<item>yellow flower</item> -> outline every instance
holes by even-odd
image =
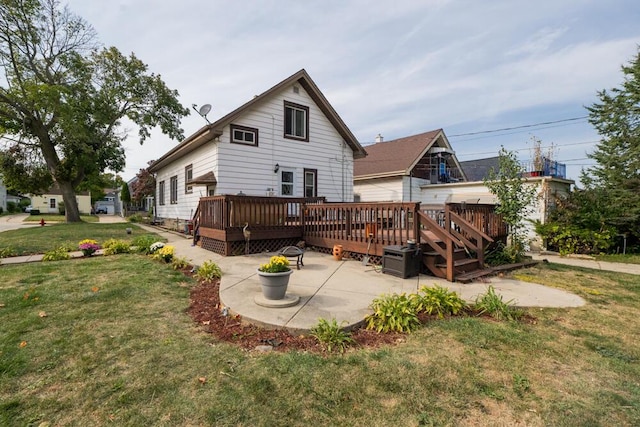
[[[289,263],[288,259],[284,256],[272,256],[269,262],[260,266],[259,269],[262,272],[274,273],[283,272],[290,270]]]

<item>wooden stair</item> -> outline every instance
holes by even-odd
[[[423,264],[434,276],[453,281],[467,283],[477,278],[488,275],[493,274],[493,270],[484,268],[484,242],[493,240],[454,213],[447,212],[443,227],[424,214],[419,215],[419,226],[420,246],[423,252]]]

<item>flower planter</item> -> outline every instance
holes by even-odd
[[[293,272],[293,270],[289,270],[284,272],[272,273],[263,272],[258,270],[258,274],[263,296],[269,300],[279,300],[284,298],[286,293],[290,276]]]

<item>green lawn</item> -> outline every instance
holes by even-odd
[[[551,425],[555,426],[640,425],[640,344],[636,336],[640,326],[640,282],[637,276],[577,269],[551,264],[516,272],[518,278],[569,289],[587,299],[588,306],[574,309],[530,309],[536,323],[499,322],[477,318],[458,318],[432,322],[393,347],[349,350],[344,356],[297,353],[252,353],[218,342],[198,329],[186,314],[192,281],[142,255],[122,255],[87,259],[0,267],[0,425],[184,425],[249,426],[296,425]]]
[[[0,252],[8,248],[14,255],[21,255],[41,253],[63,246],[71,250],[77,250],[78,242],[84,239],[94,239],[101,243],[108,239],[113,238],[124,240],[131,240],[137,236],[149,233],[134,224],[128,223],[76,223],[72,224],[58,223],[40,227],[33,227],[7,231],[0,234]],[[131,234],[126,233],[127,228],[133,229]]]
[[[600,261],[614,262],[623,263],[636,264],[640,264],[640,254],[609,254],[605,255],[599,255],[595,258]]]
[[[23,221],[28,222],[40,222],[41,219],[43,219],[47,222],[65,222],[66,220],[65,215],[53,214],[39,214],[37,215],[31,215],[25,218]],[[99,217],[95,215],[81,215],[81,220],[87,222],[99,222]]]

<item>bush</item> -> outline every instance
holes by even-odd
[[[572,254],[598,254],[607,251],[613,244],[613,237],[616,233],[614,228],[610,227],[604,227],[600,230],[596,231],[571,225],[562,225],[555,223],[551,223],[543,224],[536,221],[535,226],[536,232],[541,236],[546,243],[548,249],[553,250],[557,250],[561,255]]]
[[[0,248],[0,258],[12,257],[17,255],[16,251],[12,248],[10,247],[6,247],[4,248]]]
[[[437,285],[433,287],[422,286],[418,294],[414,299],[415,306],[417,312],[424,312],[430,315],[436,314],[438,318],[442,318],[446,315],[458,315],[466,306],[465,300],[464,302],[457,293]]]
[[[174,257],[171,263],[172,268],[175,270],[182,270],[186,268],[190,265],[186,257]]]
[[[311,331],[311,335],[315,337],[329,353],[334,349],[338,349],[340,352],[344,352],[348,346],[354,343],[350,333],[342,328],[334,318],[330,322],[321,318],[318,323]]]
[[[510,300],[504,303],[502,296],[496,294],[493,286],[489,286],[487,292],[477,297],[475,303],[475,307],[478,311],[478,315],[487,314],[498,320],[516,320],[522,317],[523,313],[522,310],[516,308],[510,305],[514,300]]]
[[[374,329],[378,332],[410,332],[416,329],[420,324],[417,314],[418,305],[416,300],[417,294],[409,296],[404,294],[398,294],[384,295],[374,300],[371,305],[374,313],[366,317],[367,329]]]
[[[491,266],[495,266],[518,263],[523,261],[523,253],[515,246],[506,246],[503,242],[499,242],[486,254],[485,259],[486,263]]]
[[[212,261],[205,261],[199,268],[198,266],[195,276],[198,280],[205,281],[211,281],[215,279],[219,279],[222,274],[220,267],[216,263]]]
[[[127,221],[134,223],[139,223],[143,221],[143,218],[141,214],[137,213],[127,217]]]
[[[47,252],[46,251],[43,257],[43,261],[51,261],[66,260],[70,258],[70,256],[66,248],[62,247],[59,247],[55,249]]]
[[[18,205],[14,202],[7,202],[6,206],[7,208],[7,212],[10,213],[15,213],[20,212],[20,209]],[[2,213],[1,209],[3,208],[0,208],[0,213]]]
[[[109,239],[104,242],[102,246],[104,255],[110,255],[123,253],[127,253],[131,252],[131,246],[129,242],[123,240],[113,239]]]
[[[136,248],[137,252],[147,254],[151,253],[151,245],[157,242],[157,236],[149,235],[142,235],[134,238],[131,244]]]

